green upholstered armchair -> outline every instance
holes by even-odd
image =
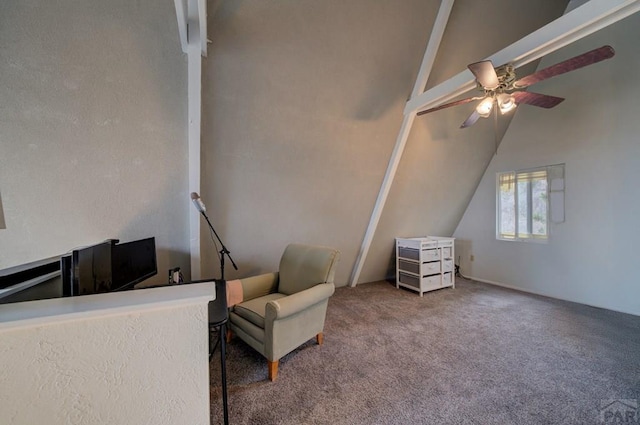
[[[242,287],[242,302],[230,308],[229,315],[229,330],[227,340],[234,334],[267,358],[269,380],[274,381],[277,376],[279,359],[315,336],[319,345],[323,343],[323,330],[329,297],[334,293],[334,276],[339,257],[339,251],[328,247],[294,244],[290,244],[286,248],[281,258],[278,272],[265,274],[240,280]]]

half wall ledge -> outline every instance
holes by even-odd
[[[129,314],[168,308],[182,307],[190,305],[205,305],[209,302],[215,300],[215,281],[193,284],[175,285],[101,294],[49,299],[8,304],[0,306],[0,333],[6,330],[25,327],[40,326],[68,321],[116,315]]]

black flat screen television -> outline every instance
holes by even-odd
[[[62,289],[65,296],[85,295],[133,289],[134,285],[157,274],[157,265],[155,245],[155,237],[119,244],[117,240],[108,240],[99,244],[79,249],[73,251],[70,257],[61,259],[63,285],[71,287]],[[70,279],[65,279],[65,273],[66,269],[70,269]]]
[[[112,243],[110,240],[99,244],[72,251],[71,260],[71,272],[72,282],[71,295],[85,295],[99,293],[110,292],[112,285],[112,266],[111,262],[112,256]]]
[[[112,270],[113,274],[112,291],[131,289],[136,284],[144,280],[157,274],[157,266],[155,242],[155,237],[114,245],[112,251]]]

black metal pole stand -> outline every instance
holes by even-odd
[[[231,262],[235,270],[239,269],[230,255],[230,253],[224,244],[214,228],[211,223],[208,217],[204,211],[201,212],[207,222],[210,229],[213,233],[220,244],[221,248],[220,252],[220,263],[221,279],[224,280],[225,278],[224,270],[225,262],[224,257],[227,256]]]
[[[228,410],[227,390],[226,377],[226,323],[220,327],[220,331],[219,336],[221,343],[221,371],[223,384],[222,386],[223,400],[223,404],[224,424],[229,425]]]
[[[228,320],[228,316],[226,298],[226,284],[224,280],[216,280],[216,300],[209,303],[209,329],[214,328],[218,328],[218,336],[214,346],[209,336],[209,344],[210,348],[209,357],[210,361],[219,343],[220,345],[221,373],[223,404],[224,424],[228,425],[228,406],[227,395],[226,372],[226,342],[225,338],[226,328],[226,324]]]
[[[218,336],[221,348],[221,370],[223,403],[224,423],[225,425],[229,424],[228,413],[227,384],[226,383],[226,326],[227,320],[224,320],[219,327],[219,334]],[[221,279],[223,285],[225,285],[224,278],[225,255],[227,256],[231,262],[236,271],[238,268],[231,256],[230,253],[222,241],[212,225],[208,217],[203,210],[202,213],[210,229],[220,244],[221,248],[219,252]],[[226,296],[226,288],[222,291],[218,291],[219,294]],[[226,300],[224,300],[225,307],[226,309]]]

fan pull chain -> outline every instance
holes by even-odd
[[[497,156],[498,144],[498,117],[497,108],[494,107],[494,134],[495,150],[494,155]]]

